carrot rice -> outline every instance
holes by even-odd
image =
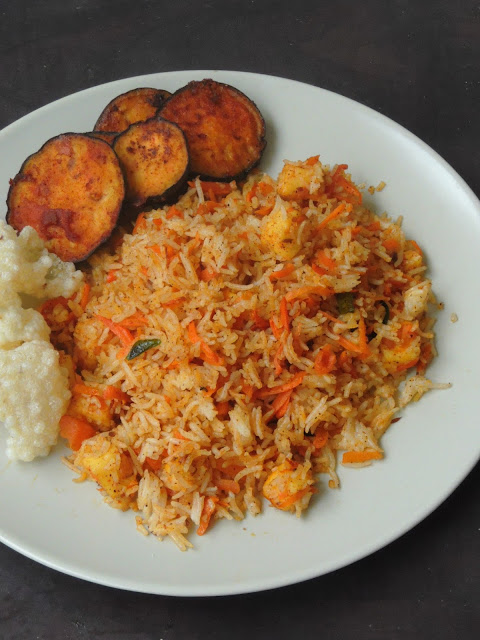
[[[197,179],[173,207],[146,212],[137,220],[134,231],[92,257],[86,274],[89,290],[80,294],[73,314],[53,308],[50,319],[54,344],[72,357],[74,395],[67,414],[87,420],[98,432],[69,457],[69,465],[99,484],[108,503],[118,508],[135,510],[138,531],[172,538],[182,551],[192,546],[187,534],[194,528],[201,536],[220,518],[240,520],[248,513],[258,515],[265,497],[274,507],[300,515],[307,507],[324,473],[331,488],[338,488],[337,459],[350,466],[364,466],[384,457],[379,440],[401,408],[437,385],[423,376],[435,353],[433,323],[427,304],[434,301],[420,246],[405,237],[400,224],[363,206],[361,193],[341,164],[331,169],[315,158],[302,162],[287,162],[277,181],[261,173],[252,173],[245,182],[216,190]]]

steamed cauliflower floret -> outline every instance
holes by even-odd
[[[34,340],[49,341],[50,330],[42,315],[32,309],[22,309],[19,296],[17,295],[15,300],[12,296],[9,307],[0,307],[0,349],[11,349],[19,346],[24,342],[28,342]]]
[[[300,246],[297,240],[298,223],[296,221],[301,212],[291,208],[286,208],[285,203],[278,197],[276,203],[272,211],[264,220],[261,232],[261,241],[264,246],[272,251],[276,255],[279,260],[288,260],[293,258],[300,251]]]
[[[403,315],[408,320],[412,320],[416,318],[426,311],[431,289],[431,282],[427,280],[412,287],[405,292],[404,297],[404,308]]]
[[[6,288],[40,298],[50,298],[62,295],[68,297],[76,291],[83,277],[81,271],[76,271],[73,264],[61,261],[56,255],[51,253],[44,247],[44,243],[33,228],[25,227],[18,236],[15,230],[4,221],[0,221],[0,284],[2,289]]]
[[[277,189],[278,193],[284,200],[293,201],[299,201],[306,200],[324,191],[324,176],[322,167],[320,163],[316,162],[312,164],[297,164],[297,165],[286,163],[283,168],[278,178],[278,185]]]
[[[37,456],[45,456],[57,441],[60,419],[66,410],[70,396],[68,388],[66,371],[59,366],[59,356],[50,343],[42,340],[34,340],[8,350],[0,350],[0,420],[4,421],[9,434],[7,441],[7,456],[12,459],[30,461]]]

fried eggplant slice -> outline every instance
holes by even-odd
[[[115,138],[119,133],[110,131],[94,131],[92,132],[86,132],[85,135],[86,135],[103,140],[108,144],[109,144],[111,147]]]
[[[155,116],[164,103],[171,95],[168,91],[151,88],[138,88],[122,94],[113,99],[105,108],[98,119],[94,127],[95,131],[117,132],[117,133],[125,131],[131,124],[149,119]]]
[[[94,249],[108,238],[115,226],[125,196],[125,183],[118,159],[114,151],[106,142],[83,134],[67,133],[50,139],[35,153],[26,159],[19,172],[12,181],[7,200],[7,222],[18,231],[27,226],[33,227],[44,241],[47,249],[56,254],[63,260],[77,262],[86,258]]]
[[[229,181],[243,177],[251,169],[259,163],[266,144],[265,137],[265,122],[256,105],[245,95],[233,87],[208,79],[199,82],[193,81],[173,94],[159,111],[159,116],[176,123],[182,128],[189,144],[192,174],[199,175],[203,178],[221,181]]]
[[[117,155],[126,178],[127,188],[126,201],[135,206],[162,202],[179,191],[185,183],[189,172],[189,154],[186,139],[181,129],[175,124],[156,117],[143,122],[136,123],[132,125],[115,139],[113,148]]]

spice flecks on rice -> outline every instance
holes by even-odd
[[[182,550],[192,545],[186,536],[193,525],[201,536],[216,518],[242,519],[246,512],[260,513],[263,495],[274,507],[300,514],[310,503],[318,473],[328,473],[330,487],[338,487],[337,451],[344,451],[343,464],[364,465],[383,456],[379,440],[400,408],[434,386],[423,374],[434,354],[432,320],[427,314],[428,301],[433,300],[420,246],[405,237],[399,223],[375,214],[362,205],[362,195],[341,164],[330,170],[315,158],[286,165],[277,181],[255,172],[242,185],[194,181],[177,204],[140,215],[134,229],[117,247],[91,257],[91,298],[76,325],[71,343],[61,345],[72,353],[83,379],[77,393],[87,398],[83,406],[73,405],[75,412],[100,432],[86,440],[72,459],[77,468],[98,482],[111,505],[136,511],[139,530],[171,537]],[[413,367],[417,372],[401,393],[398,388]],[[139,355],[128,358],[134,344]]]

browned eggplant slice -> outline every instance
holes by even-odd
[[[138,88],[122,94],[113,99],[105,108],[98,119],[94,127],[94,131],[119,132],[123,132],[133,123],[144,121],[155,116],[158,110],[171,95],[168,91],[151,88]]]
[[[184,132],[189,144],[192,174],[199,175],[205,179],[228,181],[241,178],[260,161],[265,145],[265,122],[259,110],[251,100],[237,89],[228,85],[219,83],[210,78],[199,82],[193,81],[173,94],[159,111],[158,115],[179,125]]]
[[[100,139],[104,141],[112,147],[113,142],[115,138],[120,133],[109,131],[93,131],[91,132],[86,132],[85,135]]]
[[[100,244],[108,238],[115,226],[125,193],[124,179],[117,156],[109,145],[103,141],[83,134],[67,133],[51,139],[44,144],[39,151],[28,157],[11,184],[7,199],[7,222],[18,231],[27,226],[33,227],[44,241],[48,250],[58,255],[62,260],[75,262],[83,260]]]
[[[181,129],[175,124],[156,117],[143,122],[136,123],[132,125],[115,139],[113,147],[118,157],[126,178],[127,186],[127,201],[133,205],[138,206],[148,203],[161,202],[181,189],[187,179],[189,170],[189,154],[186,139]]]

